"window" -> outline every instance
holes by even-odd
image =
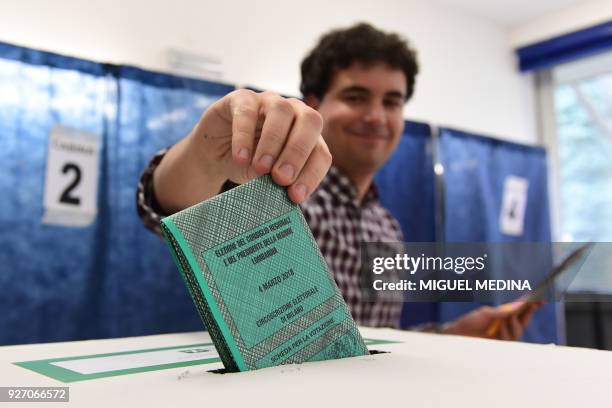
[[[552,170],[556,172],[558,217],[558,237],[564,241],[612,241],[612,52],[558,66],[552,70],[552,89],[554,104],[554,119],[556,131],[550,147],[557,160]]]

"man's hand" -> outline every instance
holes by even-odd
[[[297,99],[288,99],[269,92],[259,93],[242,89],[224,96],[209,107],[191,133],[172,147],[166,154],[154,174],[154,189],[158,202],[167,213],[172,213],[216,195],[227,179],[237,183],[244,183],[262,174],[271,173],[272,179],[279,185],[288,187],[289,198],[296,203],[304,202],[320,183],[331,165],[331,155],[321,135],[322,119],[318,112]]]
[[[485,306],[468,313],[448,324],[443,330],[443,333],[504,340],[518,340],[522,335],[524,331],[535,311],[541,307],[541,302],[532,303],[518,302],[511,303],[497,307]]]
[[[291,98],[287,99],[269,92],[258,93],[242,89],[229,94],[210,106],[191,136],[199,140],[203,155],[214,163],[225,178],[237,183],[244,183],[262,174],[271,173],[273,179],[277,184],[288,187],[289,198],[297,203],[303,202],[318,185],[327,172],[331,164],[331,155],[321,135],[323,123],[319,113],[299,100]]]

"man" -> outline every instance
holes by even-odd
[[[399,36],[382,32],[365,23],[347,29],[333,31],[324,36],[302,63],[302,92],[305,100],[287,99],[271,93],[256,93],[246,90],[233,91],[209,107],[191,133],[171,148],[158,154],[143,174],[138,193],[139,211],[146,225],[158,232],[160,217],[193,205],[231,187],[268,173],[276,183],[287,188],[289,198],[302,206],[305,217],[356,321],[361,325],[397,327],[402,305],[394,295],[379,295],[375,302],[367,302],[359,286],[360,242],[369,241],[398,242],[403,240],[397,221],[379,203],[372,177],[396,148],[404,126],[403,107],[412,95],[418,69],[415,54]],[[504,339],[519,339],[538,305],[530,305],[527,312],[519,315],[510,308],[480,308],[442,327],[428,326],[429,331]],[[486,329],[495,321],[501,321],[500,329],[492,336]]]

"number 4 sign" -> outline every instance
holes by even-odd
[[[528,194],[529,180],[518,176],[510,175],[505,179],[500,216],[500,229],[503,234],[513,236],[521,236],[524,230],[525,214]]]
[[[43,217],[43,223],[70,226],[86,226],[92,223],[97,213],[97,194],[99,150],[99,137],[94,134],[71,128],[56,125],[50,132],[48,148],[45,183],[44,202],[45,213]]]

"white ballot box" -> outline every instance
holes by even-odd
[[[246,372],[225,374],[219,372],[222,366],[206,332],[186,333],[127,338],[0,347],[0,386],[15,389],[30,387],[68,387],[69,403],[54,403],[74,407],[119,407],[126,406],[167,407],[195,406],[288,407],[385,407],[389,406],[422,407],[591,407],[612,406],[612,397],[608,396],[612,372],[612,352],[547,345],[538,345],[384,329],[360,328],[369,349],[384,352],[367,356],[320,362],[281,366]],[[23,402],[16,406],[40,406],[40,402]]]

